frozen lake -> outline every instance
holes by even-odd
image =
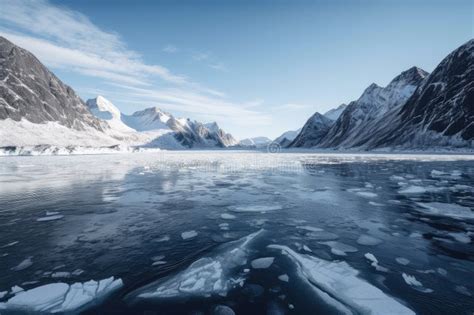
[[[6,314],[26,311],[83,311],[87,313],[204,314],[235,314],[330,314],[353,313],[394,314],[473,314],[474,307],[474,157],[467,155],[362,155],[287,153],[276,154],[229,151],[206,152],[188,151],[86,156],[0,157],[0,313]]]

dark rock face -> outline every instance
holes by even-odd
[[[307,148],[317,146],[320,142],[322,138],[326,135],[333,123],[333,120],[327,118],[320,113],[316,112],[306,123],[303,127],[301,131],[298,135],[287,147],[302,147]]]
[[[104,125],[91,114],[84,103],[69,86],[64,84],[44,66],[40,62],[33,54],[15,45],[3,37],[0,37],[0,120],[10,118],[18,122],[23,118],[34,123],[44,123],[50,121],[54,121],[73,129],[82,130],[86,127],[91,127],[101,131]]]
[[[373,136],[372,129],[374,124],[383,119],[386,113],[403,104],[408,100],[427,75],[425,71],[416,67],[412,67],[394,78],[386,87],[381,87],[373,83],[367,88],[358,100],[352,102],[348,105],[322,140],[319,146],[328,148],[330,147],[343,148],[358,147],[364,144],[365,140]]]
[[[371,147],[405,146],[418,147],[452,146],[467,147],[474,147],[474,40],[470,40],[447,56],[436,68],[411,97],[396,114],[398,124],[390,126],[385,131],[378,134]]]

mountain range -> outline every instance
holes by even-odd
[[[285,146],[291,148],[354,149],[359,150],[397,150],[455,148],[474,148],[474,40],[470,40],[443,59],[431,74],[417,67],[413,67],[396,76],[386,87],[381,87],[374,83],[365,89],[360,98],[324,114],[316,113],[310,117],[296,138]],[[344,108],[340,113],[333,115],[340,107]]]
[[[85,102],[78,97],[72,88],[64,84],[31,53],[13,44],[4,37],[0,37],[0,146],[27,146],[42,145],[71,146],[91,146],[95,147],[119,145],[144,146],[156,146],[169,149],[224,147],[238,144],[231,134],[225,132],[215,123],[205,124],[187,119],[180,119],[153,107],[127,115],[122,114],[118,108],[101,95]]]
[[[264,136],[245,139],[239,142],[214,123],[203,123],[186,118],[178,118],[156,107],[147,108],[129,115],[124,114],[111,102],[101,95],[84,103],[72,88],[62,82],[31,53],[0,37],[0,147],[11,146],[33,146],[38,145],[103,147],[120,145],[171,149],[245,147],[261,148],[273,142]],[[286,148],[313,148],[347,150],[399,150],[453,148],[474,149],[474,40],[470,40],[443,59],[431,74],[417,67],[413,67],[397,75],[385,88],[374,83],[367,87],[359,98],[347,104],[343,104],[323,114],[315,112],[299,130],[285,132],[273,141]]]

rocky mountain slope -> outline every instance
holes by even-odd
[[[325,113],[324,114],[325,117],[328,118],[332,120],[337,120],[344,110],[345,110],[347,106],[346,104],[342,104],[337,107],[330,110]]]
[[[392,147],[397,148],[469,147],[474,149],[474,40],[470,40],[447,56],[424,81],[412,96],[399,110],[392,113],[386,117],[386,123],[378,123],[374,137],[366,139],[365,144],[368,149]]]
[[[308,148],[313,147],[319,144],[322,138],[326,135],[333,124],[334,121],[317,112],[313,116],[309,118],[298,135],[287,147],[299,147]]]
[[[415,66],[397,76],[385,88],[374,84],[370,85],[358,100],[351,102],[329,128],[325,125],[320,125],[309,120],[298,137],[289,146],[294,147],[312,147],[338,149],[383,149],[418,150],[446,148],[474,148],[474,40],[470,40],[447,56],[430,75]]]

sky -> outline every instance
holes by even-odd
[[[286,1],[212,0],[161,1],[87,0],[76,1],[34,0],[0,0],[0,35],[33,53],[64,82],[69,85],[85,100],[101,95],[110,100],[126,115],[148,107],[156,106],[178,117],[187,117],[204,122],[216,121],[223,129],[240,139],[257,136],[277,137],[285,131],[299,129],[315,111],[322,112],[357,99],[372,82],[384,86],[399,73],[415,65],[430,73],[446,55],[474,36],[474,2],[459,0],[448,1],[390,0],[375,1],[363,0]]]

